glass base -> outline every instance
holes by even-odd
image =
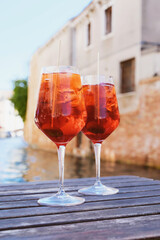
[[[97,182],[92,186],[80,189],[80,190],[77,191],[80,193],[86,195],[110,195],[118,193],[119,191],[118,189],[110,187],[108,187],[104,185],[99,181]]]
[[[63,190],[62,192],[58,192],[58,193],[50,197],[43,198],[38,200],[38,202],[40,205],[55,206],[72,206],[81,204],[85,202],[85,199],[84,198],[71,196],[66,193]]]

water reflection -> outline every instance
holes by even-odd
[[[27,144],[20,138],[16,137],[18,138],[12,138],[0,139],[0,150],[1,148],[0,155],[0,181],[1,183],[18,182],[24,182],[25,180],[23,177],[27,170],[27,163],[26,159],[27,157],[26,152],[26,148]]]
[[[24,177],[28,181],[47,180],[58,179],[59,175],[58,170],[58,158],[56,153],[48,152],[46,151],[36,150],[28,148],[27,151],[27,157],[28,169]],[[155,169],[142,167],[119,163],[111,162],[101,161],[101,177],[106,176],[129,175],[134,175],[156,179],[160,179],[160,171]],[[65,179],[70,178],[95,177],[95,163],[93,158],[88,158],[72,157],[65,155]]]
[[[29,148],[27,150],[27,154],[28,170],[24,176],[27,181],[44,180],[58,179],[59,175],[58,168],[58,157],[56,153],[41,151],[43,150],[36,150]],[[93,171],[94,173],[94,167],[93,160],[87,159],[83,159],[79,157],[73,157],[65,155],[65,178],[75,178],[90,177],[94,176]]]
[[[0,183],[15,182],[34,181],[59,179],[58,166],[58,160],[57,153],[55,153],[39,150],[32,149],[28,147],[21,137],[14,138],[0,139]],[[160,179],[160,171],[155,169],[129,165],[111,162],[101,161],[101,176],[127,175],[136,175],[149,178]],[[72,178],[95,177],[95,163],[93,158],[88,158],[72,157],[66,155],[65,160],[65,179]]]

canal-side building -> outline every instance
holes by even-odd
[[[34,147],[48,149],[56,149],[55,145],[37,129],[34,123],[34,114],[37,98],[37,91],[42,66],[57,65],[59,43],[61,40],[60,61],[60,65],[74,65],[78,67],[82,75],[91,74],[96,74],[97,70],[97,54],[99,51],[100,57],[100,73],[108,76],[113,75],[116,88],[121,116],[121,123],[117,130],[106,140],[102,149],[102,157],[105,159],[127,161],[141,164],[157,166],[160,165],[157,161],[160,156],[157,149],[160,144],[160,133],[157,129],[160,124],[160,120],[158,115],[159,107],[157,102],[159,98],[159,87],[160,81],[158,76],[160,75],[160,36],[159,32],[160,18],[160,0],[136,0],[132,1],[124,0],[93,0],[78,16],[72,19],[43,46],[33,55],[31,62],[29,81],[29,90],[28,97],[27,114],[25,126],[25,137],[28,143]],[[74,138],[72,144],[68,144],[67,153],[86,155],[90,153],[90,142],[83,136]],[[155,122],[149,121],[150,117],[144,118],[148,111],[154,116]],[[148,109],[149,99],[152,99],[150,109]],[[154,156],[150,157],[150,151],[154,152]],[[151,106],[157,106],[155,112]],[[155,132],[151,131],[156,128]]]

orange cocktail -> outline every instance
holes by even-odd
[[[52,73],[42,74],[42,79],[41,83],[38,103],[35,118],[36,125],[40,128],[42,132],[50,138],[57,146],[61,145],[65,145],[75,136],[79,133],[85,124],[86,116],[86,112],[84,103],[84,99],[82,102],[82,89],[80,75],[73,73],[67,73]]]
[[[119,123],[120,118],[119,113],[118,106],[115,89],[114,85],[107,83],[102,83],[98,85],[84,85],[83,88],[84,95],[86,104],[87,116],[87,121],[85,126],[83,129],[84,134],[94,143],[100,143],[110,135],[117,127]]]

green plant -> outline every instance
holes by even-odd
[[[23,119],[24,122],[25,120],[26,111],[27,105],[27,97],[28,87],[28,83],[26,79],[22,80],[15,80],[14,83],[13,95],[12,96],[10,99],[10,101],[14,104],[14,108],[18,111],[18,115]]]

